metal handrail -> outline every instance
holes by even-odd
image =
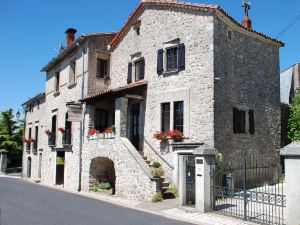
[[[156,155],[166,164],[173,170],[174,170],[174,166],[173,166],[164,158],[160,155],[158,151],[156,151],[150,143],[145,139],[144,140],[146,144],[147,142],[147,144]]]

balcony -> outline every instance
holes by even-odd
[[[62,134],[62,143],[64,146],[71,145],[72,145],[72,130],[70,129],[66,129]]]
[[[55,146],[56,142],[56,138],[54,137],[56,137],[56,133],[52,133],[48,135],[48,145],[51,146]]]

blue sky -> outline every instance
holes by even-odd
[[[130,14],[138,4],[139,0],[45,0],[0,0],[0,47],[1,51],[0,58],[0,111],[5,110],[10,107],[16,110],[21,108],[21,104],[38,93],[44,91],[45,74],[39,71],[49,60],[57,54],[56,50],[60,42],[65,42],[64,31],[71,26],[78,30],[77,34],[107,31],[118,31]],[[251,0],[252,8],[250,12],[250,16],[253,22],[253,28],[258,31],[262,32],[273,37],[277,35],[300,14],[300,0],[290,0],[286,1],[278,0]],[[300,30],[300,19],[296,24],[279,38],[286,43],[285,47],[281,49],[280,59],[281,63],[281,70],[297,62],[300,62],[300,46],[299,42]],[[243,11],[240,0],[188,0],[191,2],[214,4],[218,4],[233,17],[240,22],[243,16]]]

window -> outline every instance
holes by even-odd
[[[69,80],[69,84],[74,84],[76,81],[76,60],[75,60],[71,62],[70,65],[70,71]]]
[[[95,118],[95,128],[101,132],[102,133],[107,126],[108,124],[108,114],[106,110],[101,109],[97,109],[96,111]]]
[[[54,115],[52,117],[52,124],[51,135],[51,139],[52,145],[55,145],[56,143],[56,133],[57,121],[57,117],[58,116]]]
[[[170,71],[180,71],[185,70],[185,46],[184,43],[172,46],[165,49],[159,49],[157,53],[157,74],[161,74],[165,71],[169,72]],[[166,63],[164,63],[164,58],[166,61]]]
[[[37,149],[38,149],[38,126],[35,126],[35,142],[34,140],[35,144],[34,142],[34,148]]]
[[[38,100],[37,103],[37,109],[41,108],[40,107],[40,100]]]
[[[177,69],[177,48],[169,48],[171,49],[167,49],[167,71],[172,71],[176,69]]]
[[[254,111],[252,110],[244,110],[236,108],[233,108],[233,132],[236,133],[247,133],[254,134]]]
[[[141,35],[140,34],[140,27],[137,27],[135,28],[137,36]]]
[[[145,67],[145,61],[143,57],[141,57],[141,58],[135,61],[134,63],[130,62],[128,64],[128,73],[127,82],[128,84],[132,83],[132,73],[133,69],[134,69],[134,75],[135,81],[142,80],[144,79]],[[132,67],[134,66],[134,68],[133,68]]]
[[[33,111],[33,104],[30,104],[29,107],[29,112],[32,113]]]
[[[232,31],[231,30],[227,30],[227,36],[229,40],[232,40]]]
[[[58,71],[55,75],[55,93],[59,92],[60,90],[60,74]]]
[[[106,60],[101,59],[97,59],[97,72],[96,76],[100,78],[104,78],[108,77],[108,61]]]
[[[170,131],[170,103],[162,103],[161,106],[161,131],[166,132]]]
[[[183,132],[184,120],[184,105],[183,101],[177,101],[179,102],[174,102],[174,130],[178,130],[182,132]]]

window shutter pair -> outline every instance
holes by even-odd
[[[182,42],[181,44],[178,44],[177,49],[177,67],[179,71],[185,70],[185,46]],[[163,63],[164,55],[164,51],[163,49],[159,49],[157,53],[157,72],[159,75],[163,73],[164,71],[164,61]]]

